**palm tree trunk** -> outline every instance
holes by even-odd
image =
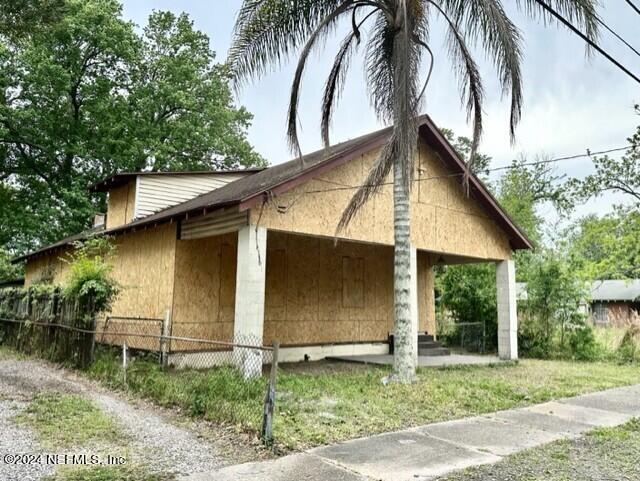
[[[412,55],[409,37],[409,17],[405,0],[400,2],[396,23],[397,31],[394,41],[393,61],[394,89],[394,135],[398,141],[394,163],[394,306],[395,314],[394,337],[394,377],[398,382],[409,383],[415,381],[417,358],[417,331],[412,324],[412,271],[410,233],[410,196],[413,160],[417,139],[417,130],[414,124],[415,92],[411,76],[413,71],[412,64]]]
[[[395,314],[394,337],[394,376],[398,382],[409,383],[415,380],[417,353],[414,347],[416,342],[414,330],[412,324],[411,293],[412,284],[411,273],[410,214],[410,195],[403,178],[403,169],[402,164],[399,160],[394,163],[394,304]]]

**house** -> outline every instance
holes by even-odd
[[[393,329],[393,203],[391,178],[334,242],[334,233],[344,206],[364,179],[392,130],[387,128],[334,146],[273,167],[249,171],[159,174],[155,173],[127,173],[115,175],[91,187],[95,191],[108,192],[108,209],[102,233],[114,236],[118,251],[113,274],[124,288],[112,311],[112,316],[170,317],[172,336],[261,344],[281,343],[281,360],[319,359],[329,355],[379,354],[388,352],[388,335]],[[420,120],[420,132],[411,198],[413,310],[416,345],[419,330],[436,336],[433,265],[492,262],[497,265],[499,336],[499,355],[505,359],[517,359],[517,328],[515,274],[512,251],[533,246],[475,175],[470,178],[468,197],[461,184],[465,165],[428,116]],[[79,234],[26,255],[26,285],[47,277],[59,282],[64,279],[66,266],[59,260]]]
[[[640,279],[632,280],[604,280],[594,281],[591,286],[589,305],[589,311],[590,317],[594,324],[599,326],[626,327],[632,324],[640,325]]]

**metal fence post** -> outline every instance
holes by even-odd
[[[123,379],[123,383],[126,388],[127,380],[127,346],[125,342],[122,347],[122,359]]]
[[[167,310],[163,319],[161,330],[160,347],[160,360],[162,367],[167,367],[168,363],[169,349],[169,342],[167,338],[170,336],[171,330],[171,311]]]
[[[264,443],[269,444],[273,443],[273,420],[276,392],[276,384],[278,364],[279,343],[275,342],[273,344],[272,359],[270,375],[267,387],[267,392],[265,397],[263,417],[263,422],[261,435]]]

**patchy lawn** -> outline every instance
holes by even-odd
[[[282,366],[278,376],[275,428],[276,442],[285,449],[299,449],[387,431],[544,402],[553,399],[572,396],[640,382],[639,366],[608,363],[586,363],[525,360],[516,364],[440,369],[420,369],[418,383],[409,386],[397,385],[383,386],[379,381],[390,372],[388,368],[341,363],[323,362]],[[193,415],[215,421],[256,429],[255,410],[260,408],[264,395],[265,380],[237,393],[229,393],[235,384],[227,384],[222,390],[220,381],[230,375],[224,369],[174,371],[162,372],[156,364],[138,360],[128,374],[128,389],[165,406],[175,406]],[[113,387],[123,387],[117,358],[104,354],[89,372],[91,376]],[[249,412],[244,420],[236,414],[227,416],[219,403],[220,396],[229,396],[243,408],[240,412]]]
[[[615,428],[598,429],[578,439],[557,442],[513,455],[496,464],[471,468],[443,478],[437,481],[496,481],[511,480],[534,481],[567,481],[571,480],[590,481],[613,480],[636,480],[640,478],[640,419],[636,419],[625,425]]]
[[[36,434],[40,443],[44,446],[57,449],[83,446],[91,442],[105,442],[120,443],[125,437],[113,420],[91,402],[82,396],[74,394],[52,393],[44,393],[36,396],[24,411],[17,416],[16,420],[29,426]]]

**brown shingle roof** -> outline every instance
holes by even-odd
[[[230,183],[222,187],[156,213],[115,228],[105,230],[103,234],[117,234],[212,211],[221,208],[235,205],[242,209],[246,209],[259,202],[265,193],[271,191],[277,194],[285,192],[314,176],[331,169],[382,145],[388,140],[392,126],[378,131],[314,152],[303,157],[303,164],[298,158],[268,168]],[[479,201],[496,222],[508,235],[513,249],[529,249],[534,246],[524,233],[506,213],[479,179],[472,175],[470,179],[470,194]],[[454,173],[461,174],[465,169],[465,164],[427,115],[420,118],[420,134]],[[22,260],[68,244],[66,239],[14,260]]]

